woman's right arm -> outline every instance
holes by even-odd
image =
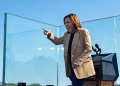
[[[63,44],[63,37],[58,38],[54,36],[54,35],[50,30],[42,29],[44,30],[44,34],[48,36],[46,37],[53,42],[53,43],[57,45],[62,44]]]

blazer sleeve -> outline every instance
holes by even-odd
[[[86,28],[83,32],[83,42],[85,49],[81,55],[75,60],[75,64],[76,62],[79,66],[82,65],[83,61],[84,62],[89,58],[91,58],[92,47],[91,42],[90,36],[88,30]]]
[[[55,37],[53,33],[52,32],[50,37],[48,36],[46,37],[56,45],[63,44],[63,37],[58,38],[56,37]]]

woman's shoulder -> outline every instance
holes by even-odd
[[[81,31],[88,31],[88,30],[84,28],[80,28]]]
[[[88,30],[84,28],[80,28],[80,30],[79,31],[83,33],[89,32],[88,31]]]
[[[68,32],[65,32],[64,35],[69,34]]]

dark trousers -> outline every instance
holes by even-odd
[[[73,86],[83,86],[84,83],[86,78],[82,79],[77,79],[75,75],[75,73],[71,73],[73,74],[69,77],[72,82],[73,82]]]

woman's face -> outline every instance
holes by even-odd
[[[65,26],[68,31],[68,32],[73,33],[74,31],[74,27],[70,18],[68,17],[66,17],[64,22]]]

